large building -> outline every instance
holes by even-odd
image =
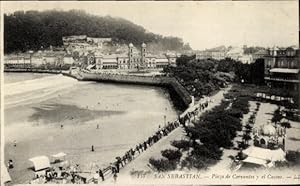
[[[299,95],[300,76],[299,72],[300,64],[300,50],[291,47],[287,48],[282,48],[274,47],[268,50],[268,54],[264,56],[265,64],[265,80],[268,86],[275,89],[276,88],[283,90],[283,91],[292,95]]]
[[[4,68],[7,69],[23,69],[36,68],[55,67],[66,65],[70,66],[74,64],[74,60],[72,56],[65,53],[66,52],[60,51],[39,51],[31,54],[27,53],[23,53],[15,55],[9,55],[5,56],[4,61]]]
[[[89,62],[87,66],[94,65],[94,68],[99,69],[150,69],[163,68],[167,66],[176,66],[176,55],[172,54],[158,55],[154,55],[147,52],[147,47],[145,43],[141,44],[140,50],[135,47],[131,42],[128,46],[128,53],[126,54],[116,54],[104,55],[99,52],[95,52],[94,54],[95,58],[95,62]]]

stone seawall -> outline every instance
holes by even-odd
[[[175,78],[162,76],[143,76],[129,75],[121,74],[97,73],[93,73],[79,72],[81,73],[71,75],[70,73],[69,76],[74,77],[74,76],[79,80],[88,81],[92,81],[111,82],[118,83],[135,84],[146,85],[159,86],[168,88],[169,91],[172,99],[173,100],[175,105],[179,107],[181,109],[186,109],[192,101],[191,97],[187,91]]]

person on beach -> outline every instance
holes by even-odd
[[[156,143],[159,139],[158,140],[158,136],[157,132],[156,132],[153,137],[154,143]]]
[[[130,152],[131,156],[134,157],[135,152],[131,147]]]
[[[61,129],[63,129],[63,124],[61,124]]]
[[[145,142],[143,143],[144,147],[144,150],[148,149],[147,148],[147,143]]]
[[[141,150],[141,152],[143,152],[143,148],[141,143],[140,142],[139,147]]]
[[[127,150],[126,155],[128,162],[130,162],[132,160],[131,157],[129,150],[128,152]]]
[[[124,163],[125,166],[126,162],[126,156],[125,154],[122,158],[122,160]]]
[[[116,157],[118,163],[123,167],[125,165],[123,165],[121,157],[117,156],[119,157]]]
[[[110,163],[111,170],[112,174],[117,173],[117,172],[116,168],[114,164]]]
[[[116,163],[115,161],[116,172],[119,173],[120,167],[120,165],[118,161]]]
[[[137,144],[135,149],[140,155],[140,151],[138,146]]]
[[[151,140],[152,140],[150,136],[147,140],[148,145],[151,146]]]
[[[91,151],[94,152],[94,146],[92,145],[91,147]]]
[[[101,169],[99,169],[98,174],[99,172],[99,177],[101,177],[102,181],[106,180],[104,179],[104,175]]]
[[[14,167],[13,162],[14,161],[10,159],[8,162],[8,169],[13,169]]]

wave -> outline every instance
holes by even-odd
[[[57,86],[68,83],[74,84],[77,80],[67,77],[64,76],[60,74],[61,75],[57,75],[40,78],[36,79],[21,81],[13,83],[5,84],[4,87],[4,96],[9,96],[27,92],[43,89],[48,88],[53,86]]]
[[[4,98],[5,106],[9,106],[34,102],[34,101],[48,99],[54,96],[57,96],[59,91],[69,89],[75,85],[78,84],[78,80],[68,77],[64,76],[60,74],[61,75],[57,75],[36,79],[28,80],[7,84],[4,85]]]

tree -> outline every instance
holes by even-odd
[[[143,42],[150,43],[149,47],[153,49],[157,48],[161,51],[174,50],[189,50],[190,46],[184,43],[181,38],[173,37],[166,37],[148,32],[142,27],[122,18],[115,18],[108,16],[95,16],[79,10],[62,11],[56,10],[49,10],[45,11],[21,11],[4,15],[4,53],[10,53],[20,51],[35,50],[33,51],[39,50],[42,46],[47,49],[50,45],[55,46],[63,46],[62,38],[63,36],[76,35],[86,35],[90,37],[109,37],[115,42],[126,44],[131,42],[136,45],[139,45]]]
[[[242,139],[244,140],[245,144],[249,145],[248,144],[248,141],[252,139],[250,135],[246,133],[244,133]]]
[[[245,128],[251,131],[252,129],[252,127],[249,123],[245,125]]]
[[[271,121],[275,123],[276,126],[277,124],[283,117],[280,110],[280,107],[278,107],[274,112],[273,116],[271,120]]]

